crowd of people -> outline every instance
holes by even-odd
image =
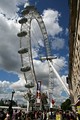
[[[49,110],[41,111],[42,110],[37,111],[33,111],[27,112],[23,110],[13,110],[13,111],[8,109],[6,110],[0,109],[0,120],[80,120],[80,115],[75,113],[74,111],[65,111],[67,112],[60,110],[53,111],[55,110],[51,111],[53,110]]]
[[[31,118],[29,120],[80,120],[80,115],[74,112],[74,111],[67,111],[66,112],[61,110],[51,111],[49,109],[48,111],[45,110],[45,111],[33,111],[33,112],[31,112],[28,114],[28,117]],[[27,120],[28,120],[28,119]]]
[[[5,109],[0,109],[0,120],[26,120],[26,112],[22,110],[11,110],[11,112],[8,108],[7,110]]]

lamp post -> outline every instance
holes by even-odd
[[[12,94],[11,100],[12,102],[13,98],[15,91],[13,89]]]
[[[12,119],[13,110],[12,107],[13,98],[15,91],[13,89],[11,99],[10,101],[9,108],[10,120]]]

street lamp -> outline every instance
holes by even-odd
[[[13,98],[15,91],[13,89],[12,94],[11,100],[12,102]]]
[[[13,98],[15,91],[13,89],[11,99],[10,101],[9,108],[10,120],[12,119],[13,110],[12,107]]]

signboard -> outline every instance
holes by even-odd
[[[36,103],[40,104],[41,102],[41,81],[38,81],[37,85],[37,89],[36,98]]]

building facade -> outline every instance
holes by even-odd
[[[69,31],[69,72],[68,79],[70,94],[71,100],[73,104],[77,105],[78,102],[80,105],[79,99],[80,101],[80,0],[69,0],[70,16]]]

